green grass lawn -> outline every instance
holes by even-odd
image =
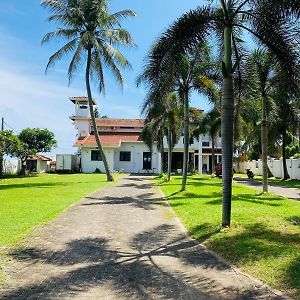
[[[280,186],[292,188],[299,188],[300,190],[300,180],[288,179],[290,180],[284,180],[272,177],[268,179],[269,183],[274,184]],[[247,175],[243,174],[237,174],[233,175],[236,177],[240,177],[247,178]],[[262,181],[262,176],[255,175],[254,179],[260,181]]]
[[[219,254],[245,271],[261,279],[272,286],[285,292],[290,295],[300,299],[300,202],[286,199],[272,195],[259,195],[255,189],[238,184],[234,184],[232,210],[232,225],[230,229],[221,229],[220,225],[221,219],[221,180],[207,176],[193,176],[188,179],[187,190],[183,192],[179,192],[181,185],[181,177],[175,177],[168,183],[156,180],[176,213],[183,222],[191,235]]]
[[[27,232],[34,227],[52,219],[56,216],[63,210],[90,193],[107,185],[106,176],[102,174],[76,174],[68,175],[45,174],[34,177],[14,178],[0,180],[0,248],[7,245],[11,245],[15,243]]]

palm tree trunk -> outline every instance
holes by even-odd
[[[4,165],[4,161],[3,157],[4,157],[3,153],[0,153],[0,179],[4,177],[4,167],[3,163]]]
[[[172,149],[173,145],[171,144],[173,144],[172,139],[172,132],[170,127],[171,127],[169,123],[168,130],[168,168],[167,177],[167,181],[170,181],[171,175],[172,158]]]
[[[268,191],[268,172],[267,157],[268,137],[267,117],[267,109],[266,107],[267,103],[266,98],[267,97],[263,96],[262,101],[262,114],[261,133],[262,155],[262,159],[263,179],[263,192],[267,193]]]
[[[104,165],[107,178],[107,181],[113,181],[113,177],[110,171],[106,157],[102,146],[100,140],[97,128],[94,112],[93,107],[93,103],[90,85],[90,76],[91,56],[91,48],[88,48],[87,58],[86,73],[86,86],[89,103],[90,114],[91,116],[93,129],[96,141],[97,146],[99,151]]]
[[[282,136],[282,150],[283,166],[283,171],[284,175],[283,179],[285,180],[290,179],[290,177],[288,173],[287,165],[286,160],[286,130],[284,130]]]
[[[181,191],[184,191],[186,188],[187,177],[188,165],[189,144],[189,106],[188,95],[188,91],[185,91],[183,94],[184,110],[184,148],[183,167],[183,171],[182,184]]]
[[[27,155],[26,157],[22,157],[21,160],[21,168],[19,172],[19,175],[24,176],[26,175],[26,167]]]
[[[222,189],[223,193],[222,206],[222,226],[230,226],[231,216],[232,188],[232,180],[233,158],[233,132],[234,110],[233,80],[232,71],[233,73],[232,58],[232,27],[226,27],[224,31],[224,48],[225,52],[224,61],[224,73],[223,88],[221,108],[222,122],[221,130],[222,136]]]
[[[212,142],[212,174],[214,174],[215,166],[215,137],[213,136],[211,136]]]
[[[161,147],[160,151],[161,155],[161,173],[165,172],[164,171],[164,138],[162,134],[161,137],[161,144],[160,148]]]

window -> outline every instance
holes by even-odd
[[[120,161],[127,161],[127,162],[131,161],[131,152],[127,151],[121,151],[120,154]]]
[[[98,150],[92,150],[91,153],[91,161],[102,161],[101,155]]]
[[[202,146],[205,147],[209,147],[209,142],[208,141],[204,141],[203,143],[202,141]]]

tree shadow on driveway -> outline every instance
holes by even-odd
[[[29,279],[33,271],[45,275],[49,269],[57,268],[57,274],[52,273],[39,282],[25,281],[23,285],[7,291],[3,295],[3,299],[48,299],[80,296],[94,288],[109,287],[116,298],[142,299],[249,299],[259,291],[250,289],[245,290],[231,286],[224,287],[216,277],[206,275],[206,272],[230,272],[231,268],[208,251],[184,236],[174,236],[175,227],[166,223],[134,236],[125,250],[112,245],[112,241],[104,238],[88,238],[70,241],[65,248],[51,251],[37,247],[27,248],[10,253],[11,257],[26,266]],[[196,268],[200,268],[204,271],[196,276],[192,271]]]

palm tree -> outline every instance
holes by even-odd
[[[150,112],[145,119],[145,121],[143,129],[141,133],[141,136],[144,142],[147,146],[148,147],[150,152],[152,153],[154,144],[156,143],[158,151],[161,153],[161,162],[160,162],[162,170],[163,170],[163,166],[164,162],[163,158],[164,150],[164,140],[163,142],[164,134],[164,124],[163,124],[161,119],[159,118],[153,118],[152,114],[154,112]]]
[[[206,45],[202,45],[193,50],[187,51],[178,57],[179,63],[156,66],[156,52],[160,45],[159,40],[153,47],[142,74],[138,78],[137,83],[145,82],[149,90],[149,95],[156,95],[148,98],[153,99],[157,98],[164,99],[170,91],[177,91],[182,102],[183,109],[184,133],[184,146],[183,169],[183,173],[181,191],[185,190],[186,186],[188,167],[190,132],[190,109],[189,105],[190,99],[190,95],[193,90],[206,94],[209,92],[200,84],[203,80],[203,78],[208,78],[213,77],[212,70],[214,66],[211,57],[211,49]]]
[[[157,43],[156,49],[151,55],[152,66],[156,66],[156,75],[158,79],[161,67],[173,69],[180,61],[181,55],[187,51],[205,43],[208,37],[215,37],[219,45],[219,52],[223,58],[222,66],[223,76],[222,107],[221,111],[222,119],[222,126],[221,133],[222,139],[223,189],[222,226],[230,226],[231,217],[232,183],[234,116],[234,90],[233,77],[239,68],[243,50],[243,34],[247,33],[262,45],[270,49],[274,55],[275,60],[281,62],[291,83],[298,71],[298,27],[296,22],[300,16],[300,2],[289,0],[220,0],[207,6],[198,8],[183,15],[166,30]]]
[[[294,133],[296,133],[299,121],[299,90],[297,94],[291,93],[291,89],[289,88],[288,83],[283,82],[273,91],[272,97],[275,103],[275,108],[273,112],[273,118],[274,120],[271,125],[272,137],[274,137],[281,142],[283,171],[283,179],[286,180],[290,178],[287,167],[286,159],[287,159],[286,151],[287,141],[287,135],[288,131]]]
[[[268,104],[271,102],[270,97],[271,93],[275,87],[278,82],[278,77],[276,71],[276,62],[273,56],[270,52],[265,51],[261,49],[256,49],[249,58],[248,63],[246,67],[247,86],[249,90],[249,97],[254,98],[260,97],[261,101],[261,138],[262,156],[263,178],[263,192],[268,192],[268,166],[267,162],[268,150]]]
[[[171,176],[172,151],[176,143],[178,142],[182,128],[182,123],[180,118],[181,106],[177,93],[169,93],[165,98],[161,99],[156,99],[152,97],[150,99],[146,99],[145,104],[144,102],[143,112],[146,116],[145,125],[142,136],[149,148],[153,146],[153,142],[156,142],[160,150],[162,159],[161,166],[163,167],[164,158],[163,160],[164,152],[163,137],[166,136],[168,144],[168,158],[167,181],[169,181]]]
[[[208,134],[212,142],[212,172],[214,172],[215,166],[215,150],[216,140],[220,133],[221,129],[221,116],[219,111],[215,106],[213,109],[205,114],[203,120],[198,125],[198,127],[194,133],[195,135],[195,132],[198,137],[200,133],[201,134]]]
[[[115,47],[121,45],[134,46],[130,33],[121,27],[120,21],[124,18],[137,15],[129,9],[111,14],[108,11],[108,2],[105,0],[43,0],[42,5],[50,10],[52,14],[47,20],[56,22],[61,25],[57,30],[46,34],[43,39],[42,43],[46,43],[55,38],[64,38],[67,42],[65,45],[50,57],[46,70],[53,66],[59,60],[70,53],[74,53],[69,65],[68,71],[69,83],[84,60],[86,65],[85,75],[86,87],[89,103],[90,114],[94,133],[96,141],[101,157],[103,161],[108,181],[114,181],[100,140],[93,109],[93,101],[90,82],[92,76],[97,83],[99,88],[99,92],[105,92],[105,86],[103,68],[105,67],[111,70],[117,82],[123,87],[123,78],[119,67],[124,68],[131,66],[127,60]]]

